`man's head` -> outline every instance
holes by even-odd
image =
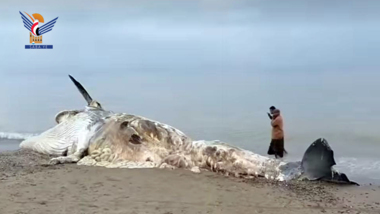
[[[269,109],[271,114],[273,114],[273,111],[276,109],[275,106],[271,106]]]

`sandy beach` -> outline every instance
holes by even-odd
[[[27,151],[0,152],[0,168],[1,172],[0,193],[0,207],[1,213],[33,214],[54,213],[132,213],[136,214],[145,213],[174,214],[179,213],[313,213],[380,213],[380,187],[371,185],[359,186],[351,186],[330,184],[317,182],[293,182],[289,183],[277,182],[270,182],[261,178],[249,180],[238,179],[203,171],[199,174],[184,170],[152,169],[110,169],[99,167],[90,167],[71,164],[52,166],[46,164],[50,157]]]

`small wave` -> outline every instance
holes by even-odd
[[[380,180],[380,162],[378,159],[368,158],[359,158],[349,157],[346,157],[342,158],[337,158],[337,165],[333,167],[343,172],[350,174],[354,176],[363,176],[367,178],[378,180]]]
[[[30,137],[38,135],[39,134],[25,133],[20,133],[4,132],[0,132],[0,139],[12,139],[21,140],[26,139]]]

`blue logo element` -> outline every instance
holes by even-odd
[[[25,45],[25,49],[53,49],[53,45]]]
[[[53,49],[53,45],[34,45],[37,44],[41,44],[42,42],[42,35],[48,32],[52,31],[53,28],[58,18],[58,17],[48,22],[40,27],[38,23],[44,23],[44,19],[42,15],[37,13],[32,14],[32,16],[25,12],[25,14],[29,16],[29,20],[25,15],[20,12],[22,20],[23,20],[24,27],[30,32],[30,44],[33,44],[31,45],[25,45],[25,49]]]

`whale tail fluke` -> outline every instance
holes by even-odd
[[[334,159],[334,153],[327,141],[323,138],[319,138],[312,143],[305,152],[301,164],[303,172],[304,170],[304,175],[310,180],[322,180],[336,183],[349,184],[354,184],[359,185],[354,182],[349,180],[347,176],[343,173],[338,172],[332,168],[336,163]]]

